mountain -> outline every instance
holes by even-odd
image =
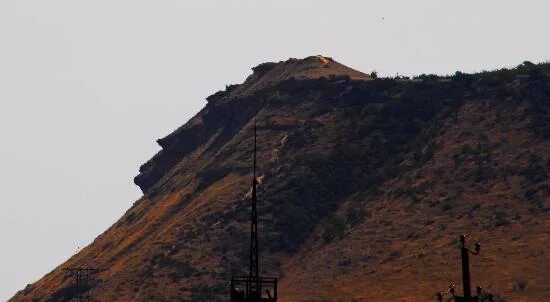
[[[75,294],[73,277],[64,270],[71,267],[94,267],[102,269],[88,287],[79,287],[96,301],[227,301],[231,276],[248,272],[249,193],[252,176],[253,123],[257,123],[258,140],[260,263],[263,275],[279,276],[279,301],[434,301],[434,294],[454,282],[461,293],[459,234],[468,234],[483,244],[479,255],[470,257],[473,286],[479,285],[509,301],[544,301],[550,293],[550,189],[549,185],[550,149],[549,137],[550,65],[525,62],[516,68],[471,74],[457,73],[452,76],[423,75],[415,78],[379,78],[361,73],[322,55],[258,65],[243,84],[230,86],[208,97],[206,106],[187,123],[157,142],[163,149],[141,167],[135,182],[145,194],[113,225],[91,244],[35,283],[18,292],[10,301],[69,301]]]

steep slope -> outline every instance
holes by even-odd
[[[227,129],[230,125],[227,120],[235,118],[240,120],[233,123],[238,127],[242,127],[244,122],[248,121],[264,104],[259,101],[246,101],[257,97],[272,98],[277,96],[265,94],[275,90],[269,89],[284,82],[288,83],[300,80],[327,78],[334,80],[371,80],[369,76],[345,66],[329,58],[321,56],[312,56],[302,60],[292,59],[277,63],[263,63],[253,68],[254,73],[247,78],[243,84],[228,86],[225,91],[220,91],[208,97],[209,106],[183,126],[168,136],[157,141],[163,150],[140,168],[140,174],[134,180],[145,193],[155,185],[161,177],[194,148],[210,139],[213,131],[218,131],[223,127],[228,140],[239,128]],[[234,101],[243,99],[245,102]],[[224,143],[223,139],[219,146]]]
[[[75,294],[71,279],[62,269],[77,266],[106,268],[88,293],[96,301],[226,301],[230,275],[246,271],[248,206],[247,199],[251,175],[251,142],[254,119],[258,125],[260,185],[259,196],[261,266],[266,274],[281,276],[281,301],[311,301],[327,299],[339,301],[428,301],[450,281],[460,283],[456,237],[465,232],[484,243],[481,256],[472,259],[474,281],[512,301],[541,301],[550,291],[550,254],[544,250],[550,239],[548,170],[550,166],[549,122],[550,84],[547,65],[524,64],[515,70],[471,75],[459,74],[447,79],[427,75],[418,79],[374,79],[327,58],[319,56],[259,65],[243,84],[231,86],[209,97],[207,106],[186,124],[158,142],[163,149],[142,167],[135,181],[145,193],[120,220],[74,257],[13,297],[12,301],[67,301]]]

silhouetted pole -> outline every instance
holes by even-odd
[[[249,273],[250,287],[254,286],[256,288],[247,288],[247,295],[249,298],[251,294],[260,296],[259,263],[258,240],[257,212],[257,204],[256,189],[257,185],[256,174],[256,152],[257,154],[256,139],[257,136],[256,131],[256,121],[254,121],[254,142],[253,175],[251,209],[251,224],[250,228],[251,232],[250,247],[250,262]]]
[[[471,282],[469,266],[469,255],[470,253],[475,255],[479,254],[481,246],[479,242],[475,244],[475,249],[472,251],[466,247],[466,235],[460,235],[461,249],[461,263],[462,269],[463,291],[463,297],[458,296],[456,295],[455,286],[451,283],[447,292],[452,296],[448,301],[453,300],[459,302],[478,302],[482,293],[482,288],[478,286],[477,289],[477,296],[472,297],[471,288]],[[435,294],[438,301],[442,302],[444,299],[445,292],[439,292]]]
[[[254,119],[253,176],[251,202],[250,240],[249,269],[248,276],[244,277],[239,277],[233,276],[231,280],[231,302],[258,302],[262,301],[277,302],[277,278],[267,277],[260,277],[259,262],[258,225],[257,202],[257,186],[258,184],[256,172],[257,154],[257,129],[256,122]],[[244,286],[244,292],[242,289]]]
[[[470,252],[465,246],[465,235],[461,235],[460,240],[462,245],[461,249],[462,267],[463,290],[463,294],[466,301],[470,301],[471,299],[471,284],[469,266],[469,252]]]

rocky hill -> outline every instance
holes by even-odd
[[[544,301],[550,294],[550,192],[549,182],[550,160],[550,64],[523,63],[515,69],[440,77],[426,74],[412,79],[372,77],[321,56],[258,65],[242,85],[231,85],[207,98],[208,104],[187,123],[158,142],[162,150],[141,167],[135,182],[145,194],[111,227],[95,239],[93,243],[35,283],[16,294],[10,301],[68,301],[76,294],[72,278],[63,269],[70,267],[98,267],[104,269],[86,291],[93,301],[227,301],[230,276],[247,271],[249,210],[247,201],[251,178],[252,137],[254,120],[258,126],[259,203],[261,268],[264,274],[280,277],[280,301],[434,301],[434,294],[454,282],[461,291],[458,235],[466,233],[483,243],[481,254],[471,258],[473,282],[509,301]]]

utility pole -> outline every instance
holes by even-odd
[[[466,245],[466,235],[460,235],[461,251],[461,266],[462,270],[463,292],[463,297],[456,295],[455,287],[452,283],[449,287],[448,293],[452,296],[446,301],[467,302],[479,302],[480,297],[482,293],[482,288],[478,286],[477,288],[477,295],[472,297],[471,288],[470,268],[469,259],[469,254],[478,255],[481,248],[480,242],[476,242],[474,250],[470,250]],[[438,301],[442,302],[444,298],[444,292],[439,292],[436,296]]]
[[[480,248],[480,244],[476,243],[474,251],[470,251],[465,245],[466,241],[466,236],[461,234],[460,238],[461,246],[462,272],[463,286],[463,293],[465,301],[473,301],[471,291],[471,283],[469,265],[469,254],[471,253],[475,255],[479,254]],[[477,301],[477,296],[476,299]]]

